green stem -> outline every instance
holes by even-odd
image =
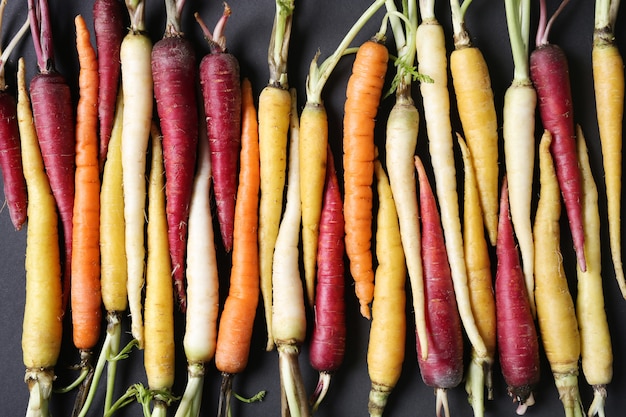
[[[145,31],[145,5],[144,0],[124,0],[129,14],[130,22],[130,31],[134,33],[143,32]]]
[[[505,5],[506,17],[510,41],[514,64],[514,80],[519,82],[529,80],[529,71],[528,56],[529,48],[528,43],[529,27],[529,20],[527,15],[529,12],[529,0],[505,0]]]
[[[55,377],[53,369],[38,369],[34,370],[30,369],[26,371],[25,380],[28,385],[29,391],[29,399],[26,413],[26,417],[49,417],[49,402],[52,392],[52,385]]]
[[[175,417],[198,417],[202,400],[202,393],[204,382],[205,367],[203,363],[192,363],[188,365],[188,379],[186,387],[176,412]],[[220,415],[218,406],[218,416]]]
[[[286,401],[286,406],[291,417],[310,417],[311,413],[308,405],[308,401],[298,362],[299,350],[297,346],[290,344],[278,344],[279,362],[279,370],[281,386],[284,390]]]
[[[288,89],[287,72],[287,61],[292,23],[293,12],[295,7],[294,0],[276,0],[276,9],[268,54],[268,60],[270,72],[270,77],[269,84],[285,89]]]
[[[614,31],[615,27],[616,21],[620,3],[620,0],[612,0],[611,3],[609,13],[609,22],[610,26]]]
[[[386,0],[375,0],[363,13],[347,33],[333,54],[328,57],[319,67],[317,63],[319,52],[312,60],[310,67],[309,75],[307,79],[306,86],[307,101],[314,104],[321,104],[321,93],[325,84],[342,56],[344,55],[349,45],[365,24],[382,6]]]
[[[422,23],[426,21],[432,20],[436,20],[434,12],[435,0],[419,0],[419,4],[420,14],[422,19]]]
[[[108,363],[107,366],[107,382],[104,405],[104,412],[106,413],[111,406],[112,406],[117,369],[117,361],[111,359],[118,355],[120,350],[121,332],[120,312],[110,312],[107,316],[107,333],[105,341],[108,340],[108,349],[106,359]]]

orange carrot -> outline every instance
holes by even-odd
[[[259,284],[258,251],[257,237],[258,217],[259,170],[258,127],[250,80],[244,79],[242,85],[242,129],[239,183],[235,208],[235,217],[233,239],[232,264],[229,293],[220,320],[215,357],[216,368],[222,373],[223,381],[218,410],[226,409],[224,415],[228,415],[230,391],[233,375],[243,371],[247,364],[260,289]]]
[[[89,31],[82,16],[78,15],[75,19],[76,33],[76,45],[80,64],[79,79],[79,89],[80,95],[77,108],[76,139],[76,162],[73,225],[73,248],[71,262],[72,276],[70,289],[74,345],[80,350],[82,375],[90,375],[93,369],[91,362],[92,350],[99,340],[101,319],[100,254],[99,242],[100,188],[98,151],[99,147],[97,106],[98,98],[98,69],[95,50],[91,44]],[[83,380],[75,406],[77,410],[82,409],[84,399],[81,394],[87,393],[92,378],[88,377]]]
[[[350,263],[351,273],[356,284],[355,291],[360,303],[361,314],[368,319],[371,315],[369,304],[373,300],[374,282],[371,247],[372,203],[375,148],[374,143],[374,126],[388,63],[388,50],[377,36],[361,45],[357,53],[347,88],[345,105],[343,151],[344,177],[344,192],[345,238],[346,250]]]

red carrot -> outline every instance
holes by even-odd
[[[421,210],[422,252],[424,275],[424,287],[426,307],[426,320],[428,339],[428,356],[418,355],[418,362],[424,384],[435,388],[437,398],[436,415],[439,416],[443,407],[445,417],[449,415],[446,390],[457,386],[463,378],[463,337],[460,317],[456,302],[452,278],[436,201],[421,160],[415,156],[415,163],[418,173],[420,206]],[[420,341],[417,337],[417,351],[420,352]]]
[[[98,93],[99,141],[99,161],[100,171],[102,171],[106,157],[113,126],[115,107],[120,81],[120,53],[121,43],[125,34],[125,18],[126,14],[122,2],[118,0],[95,0],[93,6],[93,21],[98,59],[99,88]]]
[[[320,373],[318,383],[311,399],[314,411],[323,399],[328,389],[332,373],[338,369],[344,358],[346,331],[344,294],[345,290],[344,271],[344,255],[345,251],[344,232],[343,204],[335,169],[332,152],[328,146],[326,176],[319,230],[317,262],[317,281],[315,303],[315,318],[313,331],[310,343],[310,351],[309,356],[312,367]]]
[[[4,189],[4,194],[12,223],[16,230],[20,230],[26,220],[27,200],[27,192],[22,163],[20,139],[17,118],[17,103],[15,97],[9,93],[5,82],[4,65],[14,47],[28,29],[28,18],[23,26],[14,36],[5,50],[1,50],[0,63],[0,169],[3,175]],[[0,29],[4,11],[6,0],[1,0],[0,5]]]
[[[202,59],[200,66],[200,80],[204,101],[204,107],[211,158],[213,182],[219,224],[223,243],[226,251],[232,250],[236,191],[237,189],[237,168],[239,152],[241,145],[241,98],[239,62],[232,54],[226,52],[225,41],[223,30],[230,13],[230,8],[225,4],[224,12],[212,35],[196,13],[196,18],[201,26],[206,38],[209,43],[211,52]]]
[[[584,238],[581,201],[581,178],[577,160],[576,145],[576,139],[571,90],[567,58],[563,50],[557,45],[548,43],[548,36],[552,21],[569,0],[564,0],[560,7],[546,24],[546,9],[545,0],[541,0],[540,25],[537,35],[536,48],[530,55],[530,74],[538,95],[541,120],[544,126],[552,135],[551,152],[554,160],[557,176],[568,218],[579,267],[584,272],[586,268],[584,249]]]
[[[70,267],[72,252],[75,153],[75,127],[71,91],[64,77],[55,70],[54,64],[52,38],[47,0],[28,0],[31,31],[36,54],[39,73],[33,77],[30,83],[30,92],[35,126],[46,170],[54,197],[56,201],[63,230],[63,240],[65,247],[63,267],[63,305],[66,306],[69,298]]]
[[[180,29],[180,12],[186,0],[166,0],[168,17],[164,37],[154,45],[152,53],[152,71],[157,110],[160,120],[163,137],[163,146],[166,181],[165,185],[168,234],[173,277],[180,306],[184,311],[186,302],[184,284],[185,257],[187,234],[187,225],[193,180],[193,170],[196,158],[198,135],[197,105],[195,91],[196,69],[195,53],[192,45],[183,35]]]
[[[500,211],[496,250],[497,254],[497,265],[495,287],[497,327],[496,331],[500,362],[504,378],[508,386],[508,394],[519,403],[517,412],[522,415],[528,406],[534,403],[532,392],[534,386],[539,380],[539,348],[536,329],[531,311],[523,274],[521,269],[509,213],[509,202],[507,182],[505,177],[501,193]]]

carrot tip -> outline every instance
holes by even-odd
[[[369,320],[371,320],[371,311],[369,305],[366,303],[361,303],[360,308],[360,312],[363,317]]]

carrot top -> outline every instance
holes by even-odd
[[[506,18],[510,41],[514,64],[514,80],[520,81],[523,80],[529,80],[529,61],[528,57],[529,47],[530,2],[530,0],[505,0]]]
[[[28,13],[33,41],[36,55],[38,68],[41,73],[47,73],[54,70],[54,66],[52,34],[50,23],[49,9],[47,0],[28,0]]]
[[[129,14],[130,20],[130,32],[142,32],[146,30],[145,23],[145,7],[144,0],[124,0]]]
[[[200,26],[205,38],[209,44],[211,53],[222,53],[226,51],[226,39],[224,35],[224,29],[227,21],[231,14],[231,10],[227,3],[224,3],[224,12],[216,25],[212,34],[197,12],[193,15]]]
[[[30,24],[28,16],[24,23],[18,31],[10,41],[6,48],[7,49],[2,50],[2,46],[0,44],[0,91],[4,91],[7,87],[5,82],[4,71],[4,65],[7,61],[8,57],[14,48],[29,28]],[[0,5],[0,29],[1,31],[5,7],[7,3],[7,0],[1,0]]]
[[[548,43],[548,38],[551,27],[553,23],[556,18],[567,4],[570,0],[562,0],[558,8],[549,19],[547,19],[546,0],[540,0],[540,13],[537,33],[536,36],[536,46],[544,45]]]
[[[293,13],[295,8],[295,0],[276,0],[276,11],[273,24],[269,46],[268,55],[268,60],[270,75],[269,85],[274,85],[280,88],[288,89],[287,74],[287,60],[292,24]]]
[[[306,86],[307,102],[314,104],[321,104],[321,92],[330,75],[340,59],[345,53],[350,43],[365,24],[380,8],[387,0],[375,0],[363,13],[347,33],[334,52],[320,65],[318,65],[319,51],[315,55],[310,65],[309,73],[306,82]]]

